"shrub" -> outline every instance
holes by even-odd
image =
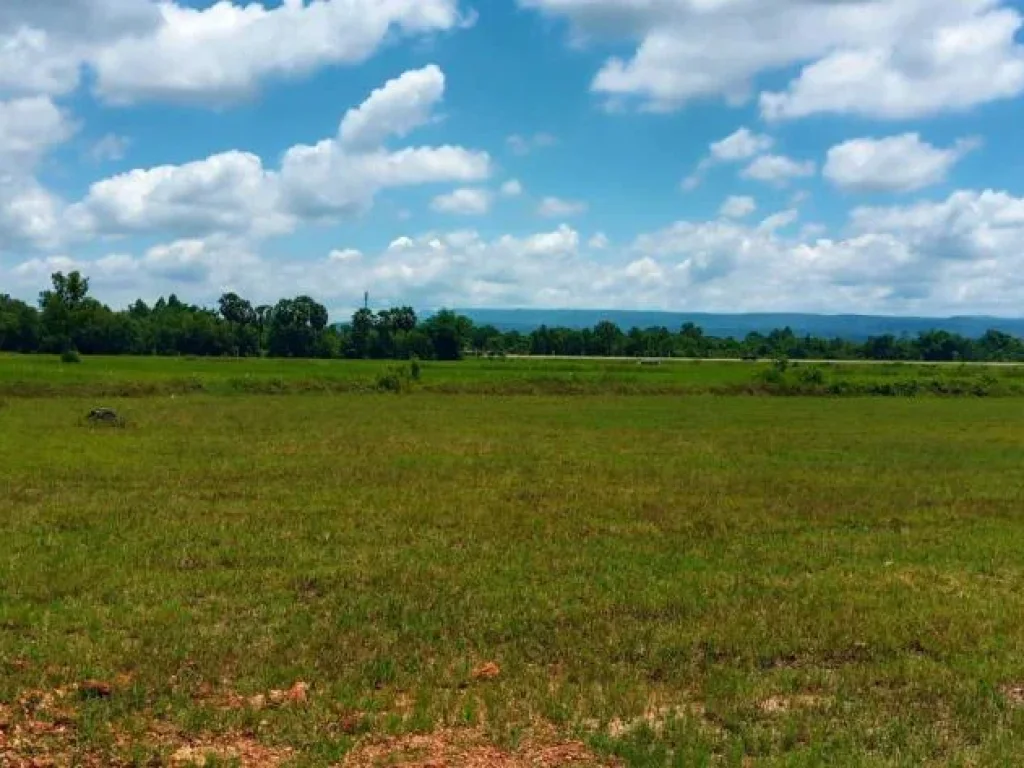
[[[409,391],[420,379],[421,373],[418,361],[413,361],[408,364],[390,366],[376,378],[375,386],[377,390],[382,392],[401,393]]]
[[[815,366],[808,368],[804,368],[799,371],[798,378],[802,384],[813,386],[821,386],[825,384],[825,378],[824,371],[819,367]]]
[[[81,362],[81,358],[77,350],[72,349],[68,349],[61,354],[60,359],[62,363],[73,364],[77,364]]]
[[[783,386],[787,383],[784,370],[780,370],[779,366],[774,366],[758,371],[756,378],[760,383],[775,386]]]

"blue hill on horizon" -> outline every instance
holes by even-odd
[[[741,338],[752,332],[768,333],[789,326],[796,334],[861,341],[869,337],[890,334],[898,337],[933,330],[942,330],[977,339],[991,328],[1024,338],[1024,318],[1001,318],[982,316],[959,316],[943,318],[864,315],[826,315],[803,313],[762,313],[728,314],[617,310],[479,309],[458,309],[459,313],[467,316],[480,325],[490,324],[503,331],[529,332],[544,324],[549,327],[590,328],[602,321],[611,321],[624,330],[663,326],[675,331],[688,321],[697,325],[709,336]]]

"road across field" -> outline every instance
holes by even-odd
[[[738,358],[696,358],[674,357],[627,357],[623,356],[613,357],[557,355],[506,355],[508,359],[532,360],[615,362],[660,363],[724,363],[747,364],[765,364],[773,362],[771,358],[761,358],[757,360],[750,360]],[[863,359],[843,360],[809,359],[791,359],[790,363],[825,365],[892,365],[954,367],[963,365],[977,367],[1024,367],[1024,362],[933,361],[893,360],[867,360]]]

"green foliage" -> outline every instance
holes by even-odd
[[[331,327],[327,309],[308,295],[256,307],[235,292],[222,294],[215,309],[186,304],[174,295],[160,299],[150,308],[141,298],[122,311],[115,311],[88,296],[89,280],[76,272],[52,275],[53,288],[40,294],[39,310],[0,294],[0,351],[59,353],[71,347],[85,354],[173,355],[314,358],[459,360],[466,356],[529,356],[775,360],[785,376],[786,361],[849,360],[953,362],[1024,362],[1024,340],[992,329],[976,340],[939,330],[923,332],[914,337],[877,336],[862,342],[797,335],[790,327],[750,334],[741,339],[711,337],[691,322],[676,331],[663,327],[621,329],[608,320],[589,328],[539,327],[528,333],[476,325],[468,318],[445,308],[422,320],[409,306],[358,310],[347,324]]]
[[[824,370],[819,366],[801,367],[797,374],[798,380],[805,385],[815,387],[824,386],[826,379]]]
[[[307,296],[301,296],[294,299],[282,299],[273,309],[270,314],[268,349],[271,355],[282,357],[316,357],[324,355],[323,335],[328,322],[328,314],[326,308]]]
[[[77,364],[81,362],[80,354],[74,349],[66,349],[60,356],[60,362],[68,364]]]
[[[375,386],[378,391],[398,394],[410,391],[421,379],[421,372],[418,360],[414,360],[408,363],[389,366],[377,376]]]

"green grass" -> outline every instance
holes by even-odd
[[[73,753],[124,754],[115,734],[133,732],[138,764],[152,757],[145,724],[159,719],[186,734],[252,732],[262,743],[292,747],[296,765],[335,765],[362,736],[476,723],[498,744],[511,745],[541,720],[631,765],[1015,765],[1024,748],[1024,710],[1011,689],[1024,683],[1024,413],[1012,399],[513,396],[430,393],[394,398],[353,393],[274,397],[234,394],[105,399],[127,418],[125,429],[90,427],[82,421],[95,399],[9,397],[0,407],[0,705],[13,706],[22,692],[129,673],[133,680],[109,698],[75,700]],[[373,364],[104,360],[121,383],[189,373],[216,380],[222,370],[371,377]],[[309,706],[250,712],[216,708],[209,691],[249,695],[289,686],[299,679],[314,686]],[[475,362],[460,368],[427,364],[424,379],[471,380],[537,368]],[[0,360],[0,382],[60,376],[44,359],[15,359],[25,368],[12,375]],[[637,377],[727,375],[735,368],[700,366],[621,371]],[[491,683],[470,680],[474,666],[493,659],[503,672]],[[90,382],[99,365],[88,359],[67,376]]]
[[[764,381],[773,363],[677,361],[646,367],[637,362],[532,358],[528,359],[476,359],[453,363],[422,362],[423,380],[417,388],[436,393],[463,394],[590,394],[786,394],[816,392],[820,394],[947,394],[1024,396],[1024,366],[933,366],[918,364],[791,364],[781,384]],[[87,357],[79,364],[62,364],[57,357],[0,355],[0,397],[33,397],[66,396],[127,397],[178,394],[279,394],[374,391],[380,374],[399,363],[368,361],[197,358]],[[821,384],[808,386],[802,376],[815,368],[821,370]]]

